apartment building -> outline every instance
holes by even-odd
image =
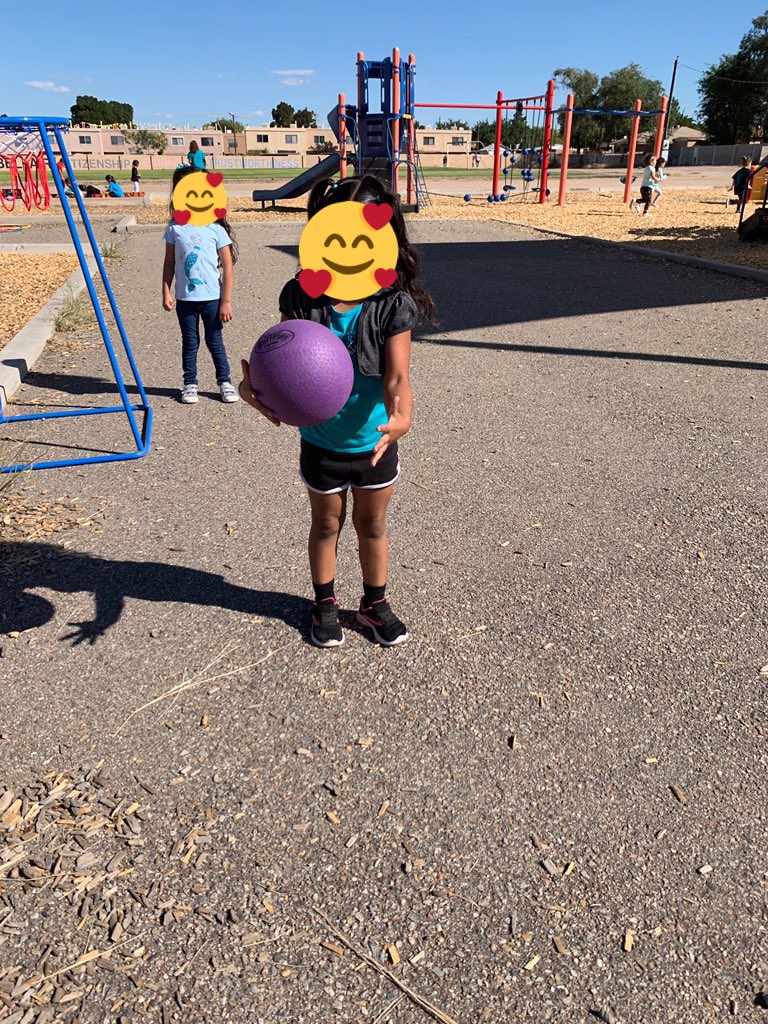
[[[267,167],[304,167],[321,159],[330,146],[336,146],[336,139],[330,127],[300,128],[294,125],[288,128],[277,128],[264,125],[260,127],[247,126],[243,132],[234,133],[213,129],[146,127],[166,137],[167,142],[162,153],[140,154],[139,158],[143,165],[158,168],[170,168],[185,162],[191,141],[195,140],[206,155],[210,167],[229,168]],[[136,155],[125,134],[131,130],[122,126],[107,127],[88,125],[72,126],[66,137],[67,148],[76,169],[93,168],[109,170],[126,168]],[[426,166],[466,167],[471,165],[471,131],[459,129],[426,129],[417,129],[417,141],[422,163]]]

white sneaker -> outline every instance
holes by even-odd
[[[221,400],[226,403],[233,403],[239,401],[239,396],[237,391],[229,381],[226,381],[220,384],[220,390]]]
[[[198,402],[198,384],[185,384],[181,392],[180,401],[184,404],[193,404]]]

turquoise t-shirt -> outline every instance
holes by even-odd
[[[350,353],[353,362],[354,376],[352,391],[346,404],[337,415],[317,426],[299,428],[301,437],[312,444],[334,452],[358,453],[371,451],[382,437],[376,427],[386,424],[388,417],[384,403],[383,382],[381,378],[364,376],[359,370],[357,363],[357,327],[362,305],[358,305],[351,310],[340,312],[331,307],[330,314],[330,329],[341,338]]]

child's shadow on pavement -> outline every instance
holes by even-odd
[[[120,619],[127,598],[149,601],[215,606],[237,612],[281,619],[308,639],[309,599],[278,591],[257,590],[228,583],[223,576],[201,570],[156,562],[110,560],[42,543],[0,543],[0,633],[25,630],[42,626],[54,618],[57,610],[51,600],[30,592],[38,587],[66,593],[91,592],[94,596],[95,614],[92,620],[68,623],[74,629],[60,638],[76,644],[87,642],[92,644]]]

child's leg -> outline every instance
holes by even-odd
[[[231,373],[223,341],[221,322],[219,316],[219,300],[211,300],[200,304],[205,333],[205,342],[214,362],[217,384],[231,381]]]
[[[200,308],[204,303],[186,300],[176,300],[176,310],[182,336],[182,355],[183,381],[185,385],[198,383],[197,368],[197,354],[200,342],[198,317]]]
[[[388,558],[387,509],[394,490],[393,486],[371,490],[359,488],[354,489],[353,523],[358,536],[359,556],[364,584],[374,587],[384,587],[387,581],[388,569]]]
[[[336,560],[339,536],[346,517],[347,491],[328,494],[321,494],[308,489],[312,517],[308,543],[308,553],[313,584],[317,585],[330,583],[335,579]]]
[[[388,541],[386,517],[388,505],[394,489],[393,484],[384,488],[371,490],[359,488],[354,490],[353,520],[359,541],[359,554],[363,577],[363,596],[357,615],[358,622],[372,629],[376,640],[384,646],[398,645],[409,640],[406,626],[393,612],[385,596],[388,568]]]

